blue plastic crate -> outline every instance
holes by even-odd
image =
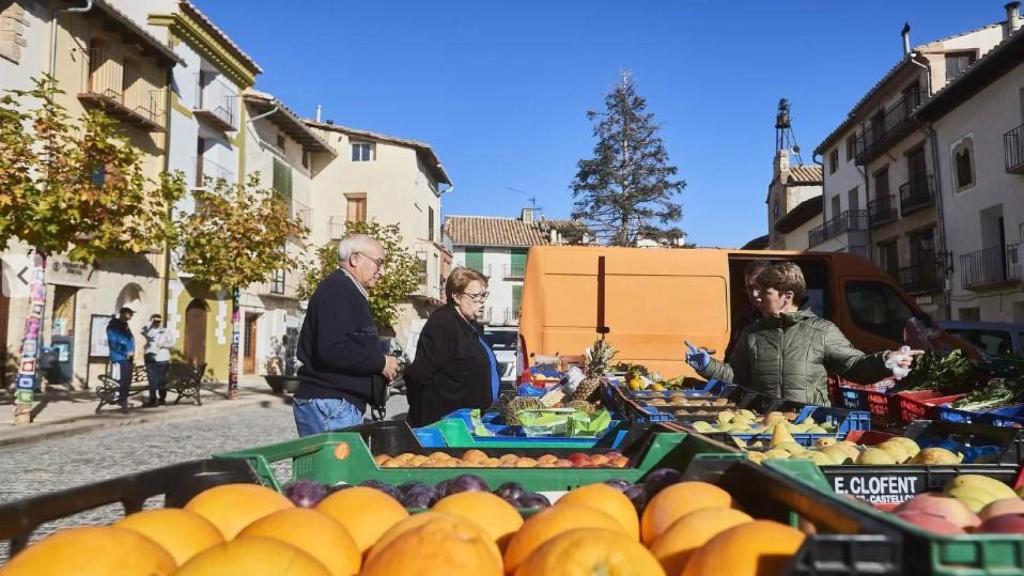
[[[867,397],[864,390],[854,388],[840,387],[839,399],[842,407],[851,410],[867,410]]]
[[[1014,405],[990,411],[981,415],[981,422],[992,426],[1001,427],[1024,427],[1024,405]]]
[[[794,441],[803,446],[812,447],[819,438],[835,438],[842,441],[850,432],[871,430],[871,414],[865,411],[857,411],[838,408],[806,405],[801,408],[793,422],[797,424],[804,422],[809,417],[813,417],[817,423],[832,422],[836,424],[836,431],[832,433],[819,434],[807,433],[792,433]],[[747,444],[759,441],[770,443],[772,435],[771,431],[758,434],[740,434],[710,433],[711,437],[727,442],[729,437],[743,440]]]
[[[460,409],[446,416],[443,420],[459,422],[464,428],[464,434],[470,436],[475,446],[482,446],[507,443],[512,440],[519,444],[524,443],[540,445],[562,445],[571,444],[582,449],[591,447],[610,434],[615,434],[610,443],[613,448],[618,446],[628,431],[628,427],[621,426],[621,421],[613,419],[605,430],[594,436],[578,436],[572,437],[556,436],[534,437],[527,436],[521,426],[509,426],[500,422],[500,415],[496,412],[487,412],[481,415],[481,423],[494,436],[482,436],[474,434],[470,409]],[[449,447],[443,431],[435,424],[412,430],[423,448],[442,448]]]
[[[982,412],[976,412],[952,408],[948,405],[941,405],[936,408],[936,416],[938,420],[949,422],[964,424],[980,424],[987,423],[982,420],[986,414]]]

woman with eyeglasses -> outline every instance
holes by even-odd
[[[495,355],[482,337],[483,330],[478,323],[482,317],[487,296],[487,278],[478,271],[458,266],[450,273],[445,286],[447,304],[430,315],[420,334],[414,360],[405,373],[409,411],[408,422],[416,427],[436,422],[453,411],[466,408],[487,409],[497,397],[500,380]]]

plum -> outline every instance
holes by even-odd
[[[631,482],[620,479],[609,479],[603,483],[619,490],[620,491],[624,491],[634,485]]]
[[[411,481],[402,484],[398,486],[399,491],[405,494],[411,490],[415,488],[423,487],[428,486],[424,483],[419,481]]]
[[[551,504],[547,497],[538,493],[527,492],[518,498],[517,503],[519,508],[526,509],[534,509],[547,508],[551,506]]]
[[[526,493],[523,487],[518,482],[506,482],[500,486],[493,492],[498,496],[511,503],[515,504],[520,497]]]
[[[642,514],[648,500],[649,496],[648,492],[643,484],[636,484],[626,489],[623,494],[629,498],[635,508],[638,515]]]
[[[433,487],[421,484],[409,488],[404,494],[400,501],[402,505],[408,508],[428,508],[433,506],[440,498],[438,491]]]
[[[478,476],[471,474],[463,474],[439,483],[437,487],[442,497],[461,492],[471,492],[475,491],[482,492],[490,492],[491,490],[487,482]]]
[[[284,490],[284,494],[295,506],[303,508],[311,508],[316,506],[329,492],[327,486],[315,481],[309,480],[300,480],[291,484]]]
[[[387,494],[396,500],[401,500],[402,494],[396,487],[374,479],[370,479],[360,483],[360,486],[376,489]]]
[[[644,479],[644,487],[649,497],[653,497],[664,488],[680,481],[682,476],[680,472],[674,469],[666,468],[659,468],[650,472]]]

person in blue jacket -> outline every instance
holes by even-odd
[[[130,307],[122,307],[117,317],[113,317],[107,325],[106,332],[109,350],[109,357],[114,377],[119,381],[119,392],[117,400],[122,409],[127,409],[130,385],[132,380],[133,362],[135,347],[135,339],[128,325],[134,313]]]

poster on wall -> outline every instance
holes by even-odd
[[[109,348],[106,333],[107,324],[111,321],[111,316],[107,315],[91,315],[90,330],[90,338],[89,357],[109,357]]]

